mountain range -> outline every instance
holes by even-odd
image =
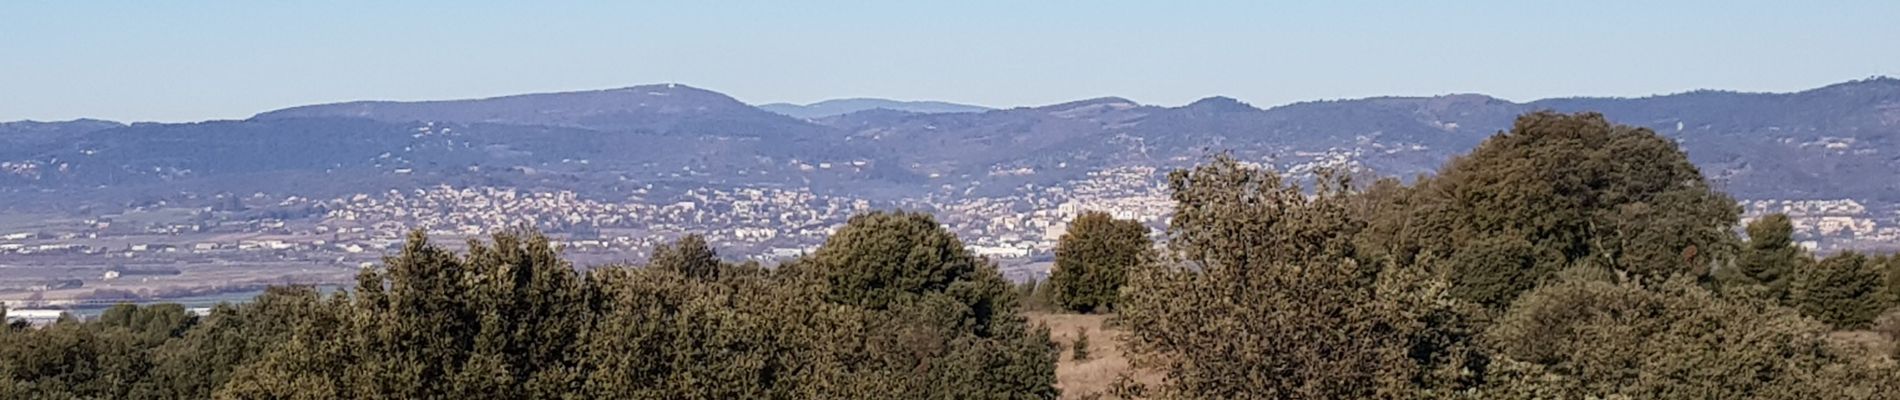
[[[937,101],[905,101],[869,98],[850,98],[829,100],[803,105],[784,103],[774,103],[759,105],[760,109],[798,118],[807,119],[823,118],[852,113],[879,109],[928,114],[943,113],[966,113],[990,111],[989,107]]]
[[[1427,173],[1510,125],[1515,116],[1535,110],[1600,111],[1619,123],[1648,127],[1677,141],[1714,182],[1741,199],[1848,199],[1881,204],[1900,203],[1900,79],[1876,77],[1790,93],[1747,93],[1707,90],[1639,98],[1557,98],[1520,103],[1478,94],[1315,101],[1261,108],[1227,97],[1211,97],[1178,107],[1149,106],[1113,96],[1043,106],[996,109],[941,103],[854,99],[804,105],[749,105],[714,91],[677,84],[462,100],[411,102],[369,101],[314,105],[264,112],[245,120],[131,124],[94,120],[0,123],[0,197],[0,209],[117,206],[187,193],[223,192],[323,196],[443,184],[554,188],[609,195],[637,186],[800,187],[877,199],[994,195],[1027,185],[1053,185],[1117,166],[1181,167],[1219,151],[1296,173],[1321,165],[1350,164],[1379,174],[1406,177]]]

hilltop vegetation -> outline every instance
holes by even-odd
[[[43,329],[16,329],[0,338],[0,397],[9,398],[527,398],[917,398],[1054,398],[1054,350],[1045,331],[1025,324],[1006,281],[923,214],[873,213],[857,217],[815,256],[773,270],[722,262],[695,237],[667,247],[645,267],[608,267],[579,272],[563,261],[541,235],[504,233],[457,256],[432,245],[419,235],[380,268],[363,271],[354,290],[326,297],[306,288],[275,288],[250,304],[219,307],[203,319],[187,317],[179,306],[117,307],[95,322],[64,321]]]
[[[724,262],[695,236],[658,249],[649,264],[575,270],[537,233],[503,234],[454,255],[415,235],[400,254],[361,272],[355,289],[326,296],[307,288],[275,288],[251,304],[218,307],[208,317],[192,317],[176,306],[119,306],[97,320],[0,331],[0,398],[1053,398],[1059,395],[1172,398],[1415,399],[1471,398],[1900,399],[1900,372],[1890,348],[1839,338],[1870,328],[1889,345],[1900,332],[1900,260],[1844,252],[1818,260],[1792,244],[1786,217],[1751,221],[1742,237],[1736,202],[1714,189],[1676,144],[1648,129],[1613,124],[1601,115],[1534,112],[1429,177],[1407,184],[1322,170],[1307,184],[1225,155],[1168,176],[1175,207],[1161,252],[1152,247],[1141,226],[1090,213],[1064,238],[1053,283],[1013,287],[930,215],[878,211],[853,217],[812,254],[773,268]],[[1118,379],[1104,391],[1058,393],[1056,365],[1112,356],[1158,375]],[[1113,310],[1112,329],[1065,332],[1067,351],[1024,317],[1025,304],[1084,311]],[[1113,341],[1126,346],[1106,353],[1098,343]]]

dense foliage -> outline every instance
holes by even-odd
[[[1465,322],[1468,310],[1451,301],[1445,287],[1408,274],[1380,275],[1381,266],[1356,260],[1353,238],[1367,223],[1350,211],[1341,181],[1322,181],[1312,198],[1274,174],[1248,167],[1225,156],[1207,165],[1169,176],[1177,205],[1169,236],[1176,263],[1152,265],[1133,274],[1120,313],[1131,333],[1131,348],[1148,355],[1168,376],[1162,395],[1195,398],[1356,398],[1391,397],[1423,391],[1456,391],[1471,385],[1470,376],[1484,367],[1484,358],[1473,351],[1474,328]]]
[[[1888,304],[1884,289],[1885,272],[1866,256],[1850,252],[1845,252],[1828,257],[1797,272],[1790,296],[1793,304],[1803,313],[1827,323],[1843,328],[1865,328]]]
[[[1227,157],[1169,177],[1177,207],[1168,232],[1169,258],[1133,271],[1119,309],[1138,360],[1161,370],[1167,377],[1152,393],[1169,398],[1693,398],[1895,398],[1900,379],[1890,359],[1832,337],[1830,326],[1861,327],[1892,300],[1869,258],[1844,254],[1816,264],[1794,244],[1786,216],[1769,216],[1751,224],[1746,243],[1734,234],[1739,207],[1709,186],[1673,143],[1646,130],[1615,125],[1594,114],[1532,113],[1439,173],[1410,185],[1386,179],[1361,187],[1335,174],[1320,173],[1310,189]]]
[[[1395,255],[1401,263],[1416,260],[1445,268],[1458,296],[1496,309],[1561,269],[1578,264],[1598,265],[1637,280],[1660,281],[1676,274],[1708,274],[1717,263],[1733,257],[1733,232],[1740,209],[1726,195],[1713,191],[1675,143],[1646,129],[1611,124],[1598,114],[1571,115],[1540,112],[1520,117],[1511,130],[1487,140],[1468,155],[1453,159],[1437,176],[1421,182],[1410,192],[1407,215],[1372,222],[1399,225]]]
[[[270,399],[396,398],[1053,398],[1055,350],[1045,329],[1029,326],[1020,315],[1013,292],[992,265],[970,253],[926,215],[874,212],[856,218],[816,255],[777,271],[724,263],[696,236],[661,248],[648,268],[608,267],[579,273],[540,235],[502,234],[487,242],[471,242],[465,255],[452,254],[417,235],[381,268],[363,270],[354,289],[325,297],[310,288],[276,288],[245,305],[219,307],[203,318],[193,318],[177,306],[118,306],[93,322],[65,321],[48,327],[0,334],[0,398]]]
[[[1872,371],[1826,341],[1827,326],[1767,301],[1750,299],[1725,300],[1683,278],[1650,287],[1591,279],[1572,279],[1527,292],[1487,333],[1487,342],[1500,360],[1509,360],[1493,375],[1490,391],[1507,398],[1573,398],[1621,396],[1628,398],[1684,399],[1775,399],[1864,398],[1875,395],[1892,395],[1893,384],[1852,375]]]
[[[1107,213],[1095,211],[1084,213],[1071,222],[1067,232],[1059,238],[1055,251],[1055,263],[1049,278],[1057,302],[1065,309],[1082,312],[1112,309],[1122,287],[1125,283],[1128,270],[1149,261],[1153,245],[1148,238],[1148,228],[1137,221],[1117,219]]]

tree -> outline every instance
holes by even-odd
[[[1067,233],[1061,236],[1055,249],[1055,265],[1049,280],[1062,307],[1072,311],[1089,312],[1113,307],[1118,292],[1126,281],[1128,268],[1148,262],[1153,244],[1147,237],[1148,229],[1137,221],[1116,219],[1105,212],[1085,212],[1071,223]]]
[[[1120,303],[1120,316],[1129,328],[1129,346],[1138,361],[1155,365],[1167,374],[1159,395],[1193,398],[1347,398],[1394,397],[1424,392],[1449,393],[1471,385],[1470,378],[1483,369],[1482,356],[1469,350],[1475,332],[1467,322],[1468,308],[1446,294],[1445,284],[1403,268],[1382,275],[1382,268],[1357,262],[1354,235],[1364,224],[1348,206],[1345,181],[1322,178],[1310,197],[1275,174],[1247,166],[1230,157],[1218,156],[1210,163],[1168,176],[1177,209],[1168,229],[1172,259],[1135,268]]]
[[[1889,254],[1869,260],[1880,270],[1884,272],[1885,278],[1883,285],[1885,292],[1885,302],[1887,307],[1900,307],[1900,254]]]
[[[1019,315],[1012,289],[988,263],[976,258],[925,214],[874,213],[856,217],[812,256],[792,261],[770,274],[724,275],[717,279],[690,278],[683,268],[601,268],[588,273],[589,301],[600,314],[585,342],[581,370],[590,371],[580,393],[587,397],[674,398],[882,398],[905,397],[956,398],[1054,398],[1054,356],[1046,329],[1030,329]],[[945,273],[952,278],[937,282],[919,274]],[[895,259],[877,252],[903,248]]]
[[[149,361],[140,345],[144,338],[127,327],[87,323],[68,319],[45,327],[0,335],[0,393],[0,397],[29,399],[102,398],[127,398],[133,395],[149,370]]]
[[[1387,232],[1403,243],[1393,246],[1393,257],[1403,263],[1425,259],[1448,270],[1454,284],[1479,283],[1488,289],[1460,289],[1462,295],[1480,294],[1495,309],[1517,293],[1492,293],[1497,289],[1526,290],[1560,268],[1581,263],[1600,264],[1634,280],[1659,282],[1674,274],[1704,275],[1715,262],[1731,257],[1734,240],[1729,230],[1738,219],[1739,209],[1726,195],[1713,191],[1675,143],[1647,129],[1612,124],[1596,113],[1568,114],[1537,112],[1519,117],[1510,131],[1493,136],[1467,155],[1453,159],[1435,177],[1422,180],[1409,196],[1388,196],[1412,210],[1406,217],[1374,220],[1368,232]],[[1517,268],[1470,263],[1500,261]]]
[[[854,216],[810,256],[784,268],[796,276],[805,276],[826,283],[829,303],[862,308],[868,313],[866,345],[884,349],[868,363],[854,367],[877,371],[927,371],[927,373],[884,377],[899,383],[871,392],[893,397],[915,396],[916,392],[956,398],[956,393],[988,393],[981,396],[1054,398],[1054,352],[1046,328],[1031,329],[1021,315],[1019,300],[993,264],[974,255],[927,213],[873,212]]]
[[[585,326],[586,306],[578,276],[543,235],[506,232],[492,236],[491,242],[470,241],[468,254],[462,258],[431,244],[417,231],[399,255],[386,259],[384,268],[361,270],[355,292],[326,304],[291,330],[291,340],[261,360],[257,368],[241,371],[216,395],[227,398],[370,397],[423,398],[460,397],[501,398],[554,398],[579,386],[579,378],[573,371],[575,347]]]
[[[1777,213],[1764,216],[1749,223],[1746,228],[1748,239],[1733,267],[1722,272],[1721,276],[1726,286],[1752,285],[1761,287],[1769,297],[1778,301],[1786,299],[1794,273],[1810,260],[1803,250],[1793,243],[1791,220],[1784,214]]]
[[[673,270],[686,276],[698,279],[717,279],[726,268],[702,236],[694,234],[685,236],[672,244],[659,246],[653,252],[649,267]]]
[[[289,340],[294,328],[322,310],[323,300],[315,288],[304,286],[270,287],[249,303],[236,305],[223,304],[213,307],[202,321],[176,340],[169,341],[152,350],[153,366],[149,398],[170,399],[212,399],[214,391],[223,386],[242,368],[260,360]]]
[[[942,227],[928,214],[899,212],[873,212],[854,216],[809,257],[796,265],[817,273],[829,283],[831,301],[881,310],[923,294],[950,292],[955,285],[958,292],[966,292],[985,282],[984,271],[994,271],[985,262],[964,248],[960,240]],[[983,293],[964,299],[983,322],[995,314],[1005,291]]]
[[[1885,301],[1881,286],[1885,277],[1866,256],[1851,251],[1836,254],[1797,271],[1790,296],[1792,304],[1803,314],[1843,329],[1856,329],[1866,327],[1885,307]]]
[[[414,234],[402,253],[360,273],[356,289],[321,302],[309,297],[308,312],[285,330],[286,340],[236,369],[210,395],[215,398],[571,398],[698,399],[883,398],[927,396],[931,398],[1053,398],[1055,352],[1045,328],[1027,326],[1009,286],[988,262],[973,257],[940,227],[921,214],[881,214],[891,220],[843,229],[873,239],[893,237],[881,229],[923,226],[906,245],[945,246],[915,253],[949,255],[949,264],[970,266],[966,271],[927,262],[904,264],[922,271],[958,271],[957,277],[939,286],[915,284],[900,292],[877,292],[897,285],[882,280],[839,277],[846,271],[883,271],[865,249],[821,248],[818,253],[844,258],[796,260],[777,272],[725,265],[696,237],[663,247],[646,267],[606,266],[580,274],[567,264],[544,236],[530,233],[496,234],[489,242],[471,241],[467,255],[457,256]],[[218,315],[210,324],[223,327],[241,320]],[[226,348],[192,339],[188,349]],[[225,358],[183,356],[172,363]],[[837,289],[832,279],[866,286]],[[207,331],[204,338],[221,337],[226,330]],[[839,240],[838,245],[882,242]]]

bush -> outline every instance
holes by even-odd
[[[1851,252],[1843,252],[1829,257],[1798,271],[1791,293],[1792,304],[1803,314],[1842,329],[1858,329],[1866,327],[1885,308],[1885,295],[1882,291],[1884,273],[1878,270],[1866,256]]]
[[[1594,398],[1845,398],[1871,391],[1866,382],[1842,381],[1821,372],[1864,369],[1826,343],[1827,327],[1766,300],[1726,300],[1686,279],[1676,279],[1652,289],[1629,283],[1598,281],[1565,281],[1528,292],[1486,333],[1486,344],[1501,361],[1488,390],[1503,397]]]
[[[1072,354],[1071,359],[1075,361],[1087,361],[1090,357],[1089,348],[1090,344],[1087,329],[1086,327],[1078,327],[1074,341],[1072,343]]]

